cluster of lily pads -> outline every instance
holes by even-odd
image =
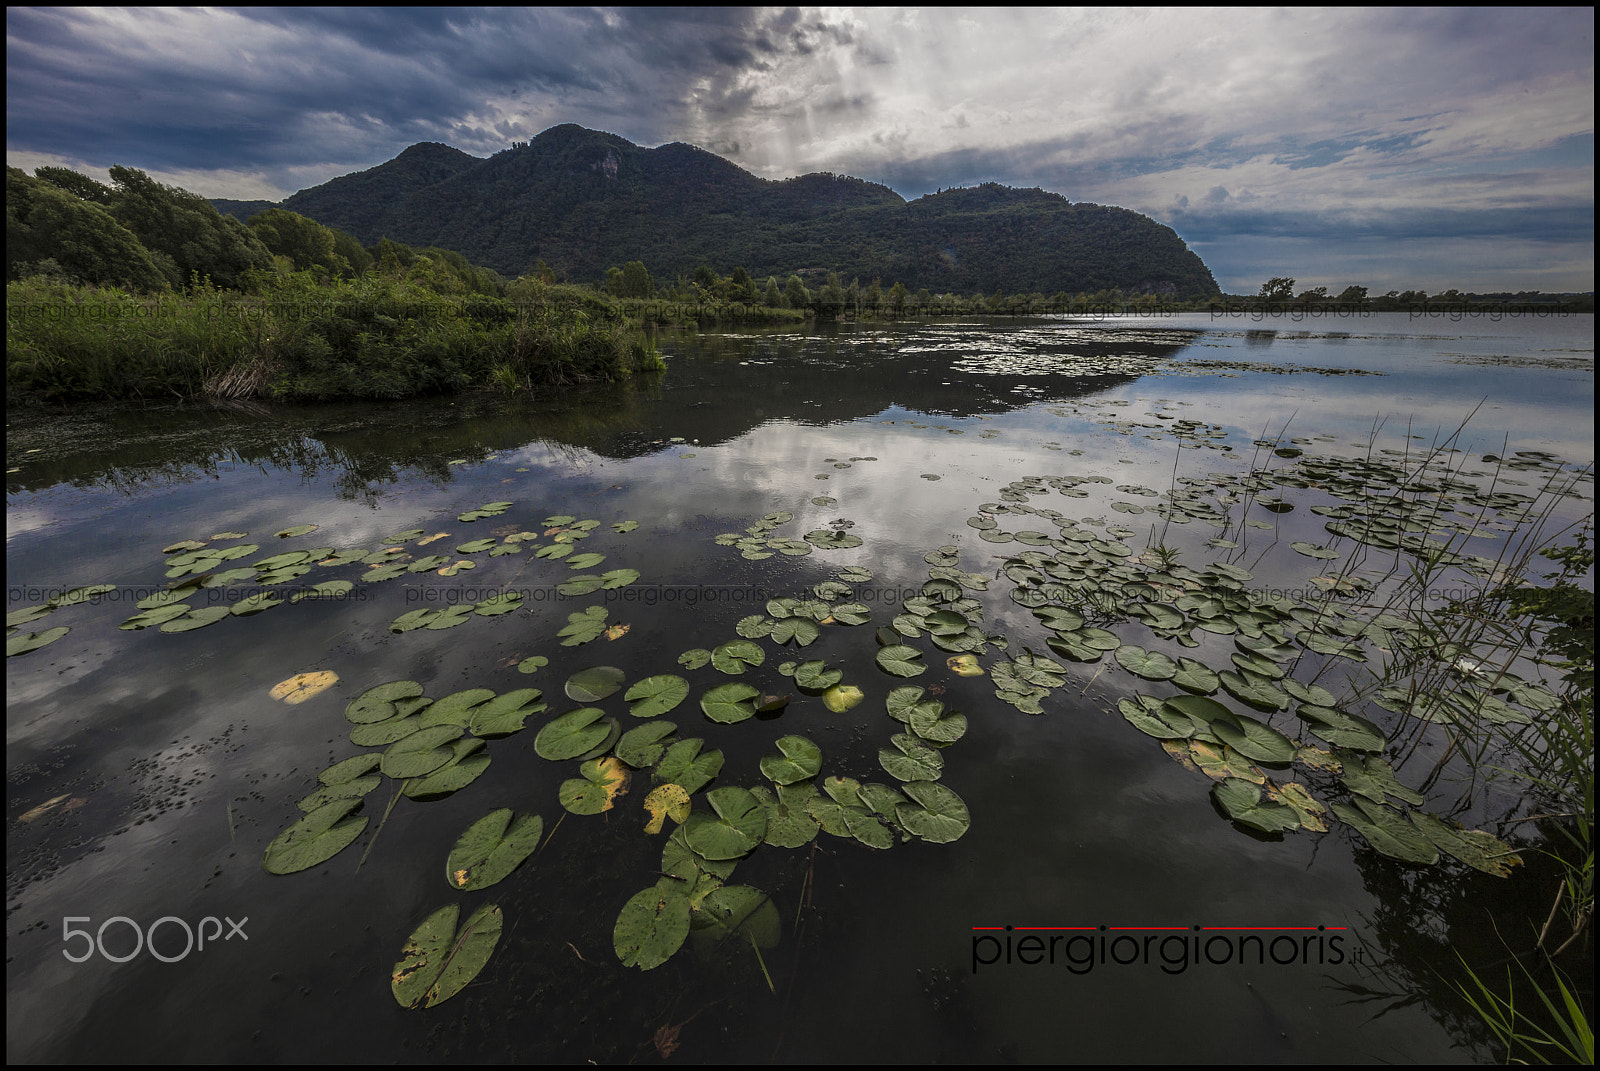
[[[790,556],[804,556],[812,553],[813,548],[825,550],[856,548],[862,545],[862,539],[848,532],[853,523],[843,518],[831,523],[829,528],[816,529],[807,533],[800,539],[772,536],[774,530],[793,521],[793,512],[778,511],[765,515],[761,521],[748,527],[744,533],[721,533],[713,540],[718,546],[734,546],[746,560],[760,560],[779,554]],[[812,499],[813,504],[825,506],[834,504],[836,500],[826,495]]]
[[[1145,508],[1117,501],[1119,512],[1151,512],[1168,525],[1201,522],[1224,531],[1207,542],[1215,549],[1244,551],[1229,535],[1276,527],[1277,521],[1232,518],[1234,507],[1280,515],[1296,509],[1295,493],[1314,489],[1336,501],[1310,507],[1328,520],[1329,546],[1294,540],[1291,550],[1318,563],[1350,557],[1335,575],[1312,576],[1305,587],[1327,593],[1315,603],[1248,586],[1252,573],[1222,560],[1198,570],[1182,566],[1165,544],[1140,554],[1115,536],[1132,536],[1094,517],[1081,522],[1029,501],[1051,491],[1082,498],[1084,483],[1111,483],[1104,477],[1026,477],[1015,481],[967,522],[987,541],[1031,545],[1002,564],[1013,601],[1030,609],[1049,634],[1045,644],[1067,664],[1030,652],[990,668],[1000,698],[1036,715],[1052,690],[1065,684],[1071,663],[1099,663],[1108,652],[1123,670],[1142,681],[1175,684],[1183,695],[1125,697],[1118,706],[1131,725],[1158,739],[1176,760],[1217,780],[1212,796],[1224,814],[1259,831],[1324,830],[1330,811],[1384,854],[1413,862],[1436,863],[1442,852],[1487,872],[1504,875],[1518,859],[1508,846],[1484,831],[1462,830],[1420,810],[1397,811],[1391,800],[1420,809],[1424,798],[1399,782],[1384,755],[1392,740],[1376,722],[1362,715],[1368,696],[1343,700],[1315,682],[1336,665],[1367,666],[1370,652],[1423,651],[1436,641],[1415,618],[1370,601],[1396,571],[1392,563],[1369,578],[1358,566],[1368,549],[1420,557],[1430,567],[1453,566],[1493,583],[1506,579],[1497,561],[1460,550],[1467,538],[1497,538],[1532,519],[1536,496],[1506,489],[1510,470],[1540,474],[1543,493],[1577,495],[1574,477],[1551,455],[1528,450],[1508,460],[1487,454],[1494,473],[1418,463],[1403,450],[1381,451],[1356,459],[1307,455],[1301,447],[1263,441],[1286,467],[1182,479],[1166,494],[1128,485],[1116,490],[1160,499]],[[1508,665],[1491,674],[1460,674],[1449,704],[1413,681],[1375,680],[1371,702],[1383,710],[1443,724],[1467,716],[1500,723],[1525,723],[1557,703],[1549,689],[1516,676]],[[1211,636],[1232,638],[1234,649],[1221,666],[1170,650],[1201,647]],[[1323,792],[1348,796],[1324,806],[1286,771],[1298,764]],[[1039,517],[1056,531],[1000,529],[1002,516]],[[1480,664],[1449,648],[1431,653],[1473,668]],[[1143,643],[1128,642],[1113,628],[1138,625]],[[1293,706],[1299,723],[1280,728],[1271,723]],[[1210,698],[1220,691],[1264,720]],[[1490,490],[1473,480],[1493,478]]]
[[[881,850],[915,838],[939,844],[959,838],[971,822],[964,802],[942,783],[943,750],[965,735],[966,718],[916,686],[891,690],[884,708],[903,727],[879,753],[879,764],[896,785],[822,776],[822,750],[804,735],[783,735],[759,765],[765,784],[712,786],[722,774],[724,754],[666,719],[696,688],[678,673],[658,673],[629,682],[623,669],[601,665],[574,672],[563,691],[578,706],[542,723],[532,747],[543,760],[578,764],[556,793],[560,806],[573,815],[612,813],[635,780],[650,776],[639,819],[644,835],[659,835],[674,823],[663,844],[658,881],[629,898],[617,917],[613,945],[621,962],[647,970],[666,962],[691,937],[746,940],[758,955],[779,940],[778,914],[766,892],[727,882],[738,861],[759,847],[802,848],[821,831]],[[319,865],[354,843],[368,827],[359,807],[387,775],[399,795],[420,801],[443,799],[475,781],[489,766],[488,742],[510,736],[550,708],[538,688],[501,693],[476,687],[431,700],[416,681],[393,681],[368,688],[345,708],[353,745],[383,750],[337,762],[319,775],[320,786],[298,804],[304,814],[269,844],[262,861],[269,873],[287,874]],[[697,705],[710,722],[726,725],[780,715],[799,693],[838,713],[855,708],[865,693],[823,658],[785,660],[774,668],[789,683],[776,694],[750,681],[768,666],[766,643],[798,651],[817,642],[828,628],[868,624],[872,615],[851,586],[873,580],[870,570],[850,566],[801,597],[777,598],[737,623],[735,639],[682,653],[677,662],[687,673],[705,669],[736,679],[702,688]],[[497,905],[485,905],[459,926],[460,904],[435,911],[409,938],[393,973],[393,993],[403,1006],[433,1006],[458,992],[488,962],[504,921]],[[544,827],[541,817],[500,809],[475,822],[452,848],[445,871],[452,888],[471,892],[503,879],[536,850]],[[921,674],[920,652],[902,641],[920,632],[902,623],[879,631],[878,667],[895,677]],[[457,619],[515,609],[515,602],[500,600],[409,613],[390,626],[394,631],[449,627]],[[564,647],[625,633],[627,625],[607,625],[607,609],[596,604],[573,612],[557,635]],[[554,538],[581,538],[598,524],[560,515],[544,520]],[[590,591],[637,579],[634,570],[616,570]],[[950,642],[932,601],[914,607],[934,618],[938,642]],[[550,660],[536,654],[517,665],[525,674],[541,671]],[[625,707],[609,713],[604,704],[620,693]]]

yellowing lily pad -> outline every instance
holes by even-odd
[[[340,679],[334,671],[318,671],[298,674],[274,686],[269,693],[271,698],[293,705],[301,703],[321,693],[334,685]]]

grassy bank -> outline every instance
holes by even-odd
[[[641,325],[614,303],[561,288],[518,282],[506,297],[477,294],[443,294],[405,279],[368,276],[336,283],[304,272],[263,275],[246,294],[200,286],[186,292],[145,296],[34,277],[7,286],[7,391],[12,401],[176,396],[316,400],[347,398],[397,398],[480,389],[533,392],[582,384],[617,381],[665,367]]]

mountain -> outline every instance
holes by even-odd
[[[539,259],[576,280],[600,279],[608,267],[639,259],[657,277],[674,277],[707,263],[723,274],[741,265],[757,280],[800,272],[815,286],[826,271],[940,292],[1092,292],[1109,289],[1190,297],[1220,292],[1209,270],[1172,230],[1132,210],[1069,201],[1058,194],[993,185],[943,191],[908,202],[887,187],[852,177],[821,173],[780,181],[761,179],[708,151],[677,142],[649,150],[607,133],[567,124],[483,160],[437,143],[416,144],[385,164],[293,194],[279,206],[349,232],[370,246],[384,236],[410,245],[446,247],[510,276],[527,272]],[[246,218],[266,203],[217,201],[219,210]]]

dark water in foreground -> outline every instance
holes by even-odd
[[[1234,509],[1228,528],[1155,514],[1175,489],[1283,463],[1254,440],[1340,459],[1410,459],[1464,427],[1457,469],[1490,472],[1482,457],[1541,451],[1495,487],[1532,495],[1567,473],[1549,530],[1592,511],[1592,484],[1569,476],[1593,460],[1593,319],[1452,324],[1380,316],[1328,325],[1218,324],[1199,316],[1109,323],[1049,321],[885,325],[810,334],[735,333],[664,339],[671,371],[655,386],[533,403],[483,399],[294,408],[167,406],[8,416],[8,614],[85,584],[114,585],[94,603],[60,607],[21,630],[71,626],[59,641],[7,660],[7,1058],[17,1061],[525,1060],[892,1061],[1453,1061],[1491,1058],[1486,1036],[1443,978],[1459,952],[1487,964],[1503,957],[1490,920],[1542,913],[1553,874],[1534,854],[1509,881],[1452,862],[1417,867],[1376,854],[1347,826],[1266,836],[1228,821],[1201,773],[1183,767],[1118,713],[1118,699],[1178,690],[1141,680],[1114,661],[1069,662],[1035,717],[996,697],[994,666],[1027,650],[1046,656],[1048,631],[1012,597],[1007,562],[1052,545],[992,540],[969,517],[1058,539],[1051,517],[988,511],[1017,501],[1076,520],[1118,563],[1162,542],[1195,570],[1223,560],[1277,591],[1301,592],[1321,565],[1289,550],[1290,542],[1331,543],[1314,486],[1285,514]],[[893,687],[922,685],[969,719],[938,779],[970,808],[971,827],[954,843],[897,842],[885,852],[824,832],[805,848],[758,847],[728,880],[772,895],[783,937],[758,960],[746,943],[699,954],[692,943],[652,972],[622,967],[611,947],[618,911],[658,877],[663,836],[641,831],[647,772],[604,815],[566,815],[556,797],[580,764],[535,755],[538,727],[577,704],[560,694],[570,673],[597,664],[688,679],[690,698],[664,717],[726,756],[715,786],[765,784],[758,765],[782,735],[803,735],[822,748],[822,773],[894,785],[878,754],[903,727],[884,712]],[[264,873],[261,856],[329,765],[356,754],[343,708],[371,684],[415,680],[435,699],[467,688],[541,688],[552,710],[486,747],[490,768],[459,793],[431,803],[401,798],[375,838],[392,785],[366,797],[364,835],[326,863],[286,877]],[[282,604],[185,633],[117,629],[166,578],[164,546],[239,531],[261,549],[224,567],[299,548],[368,549],[411,528],[448,537],[410,552],[476,566],[364,583],[361,563],[322,567],[288,586],[348,578],[349,597]],[[879,669],[874,635],[922,591],[939,546],[988,584],[964,591],[982,631],[1010,641],[980,654],[985,676],[956,676],[927,634],[912,640],[929,668],[908,681]],[[506,928],[486,967],[460,995],[432,1010],[401,1009],[388,982],[408,933],[440,906],[500,904]],[[800,652],[757,638],[766,660],[740,677],[678,664],[681,653],[737,640],[736,623],[853,568],[872,573],[847,585],[871,615],[867,625],[829,624]],[[1446,762],[1439,729],[1369,710],[1389,733],[1398,777],[1437,813],[1510,837],[1518,799],[1505,784],[1470,789],[1466,768]],[[465,827],[500,806],[543,815],[548,845],[505,881],[479,893],[446,884],[444,859]],[[453,551],[467,541],[560,527],[559,515],[599,522],[577,549],[606,558],[588,570],[533,555]],[[117,916],[146,928],[161,918],[242,920],[243,934],[188,953],[174,921],[136,953],[129,923],[110,923],[88,960],[63,928],[95,931]],[[780,716],[717,725],[698,709],[704,690],[738,679],[795,698]],[[774,538],[845,531],[861,545],[750,558],[715,539],[788,511]],[[509,591],[524,595],[518,610],[442,630],[389,631],[398,616]],[[776,669],[817,657],[867,694],[855,709],[835,714]],[[1210,964],[1168,927],[1250,927],[1271,945],[1281,962],[1236,961],[1247,934],[1224,929]],[[626,633],[562,647],[567,615],[593,604]],[[318,669],[338,674],[334,688],[296,706],[269,697],[280,680]],[[641,574],[627,587],[563,597],[558,584],[621,567]],[[1196,648],[1161,647],[1227,669],[1234,636],[1198,631]],[[1045,963],[1004,926],[1135,930],[1044,932]],[[1121,643],[1157,645],[1146,626],[1108,615]],[[1101,481],[1017,491],[1018,478],[1099,477]],[[503,514],[464,524],[457,515],[498,500]],[[1498,533],[1485,529],[1467,549],[1492,558]],[[596,704],[634,727],[620,693]],[[223,588],[206,588],[192,605],[230,605]],[[1263,720],[1302,737],[1293,710]],[[533,654],[550,661],[530,677],[516,666]]]

